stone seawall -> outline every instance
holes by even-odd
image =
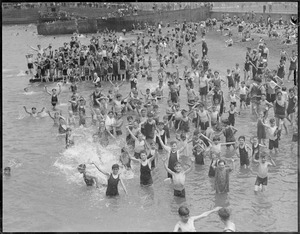
[[[290,17],[296,14],[288,13],[255,13],[255,17],[257,20],[260,19],[261,16],[263,16],[263,18],[266,22],[268,16],[270,15],[271,19],[274,21],[278,21],[282,15],[283,22],[284,21],[290,22]],[[234,16],[242,18],[247,21],[246,18],[245,12],[231,12],[211,11],[210,14],[210,18],[215,18],[218,20],[222,19],[222,14],[228,15],[232,18]],[[251,16],[250,17],[251,19]]]
[[[75,20],[71,20],[73,21],[56,22],[50,23],[46,23],[38,24],[37,26],[37,30],[39,35],[52,35],[67,34],[71,34],[77,31],[77,26]]]

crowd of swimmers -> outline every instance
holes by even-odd
[[[268,166],[276,166],[274,159],[278,153],[280,140],[283,136],[282,129],[288,134],[288,125],[292,125],[292,138],[291,151],[298,140],[298,123],[297,77],[294,78],[294,87],[287,89],[284,84],[290,81],[290,75],[297,70],[297,55],[295,50],[289,56],[282,48],[277,67],[269,67],[268,62],[270,57],[266,42],[261,38],[256,48],[248,48],[245,52],[245,61],[240,61],[226,71],[226,76],[221,77],[218,70],[212,70],[208,55],[208,43],[205,38],[207,28],[197,23],[175,23],[175,28],[167,27],[163,33],[161,24],[156,28],[150,28],[130,43],[119,39],[115,32],[107,31],[91,38],[89,45],[82,45],[77,34],[73,35],[70,42],[57,49],[51,46],[32,48],[38,52],[35,61],[32,54],[28,59],[28,68],[32,74],[34,65],[37,70],[37,78],[53,79],[62,77],[62,82],[50,91],[45,85],[45,91],[50,95],[54,114],[47,112],[58,127],[58,132],[66,136],[66,149],[76,144],[75,137],[85,137],[71,132],[76,126],[97,126],[97,131],[92,138],[104,147],[119,138],[126,138],[126,144],[121,147],[120,161],[112,166],[112,172],[104,171],[95,161],[90,164],[107,177],[107,196],[119,196],[118,183],[127,194],[127,190],[119,171],[120,167],[130,170],[132,162],[140,166],[140,186],[151,186],[153,182],[152,175],[157,169],[159,161],[163,162],[167,175],[167,180],[172,181],[175,197],[186,198],[185,178],[192,170],[192,164],[203,165],[208,157],[210,161],[208,176],[214,179],[216,193],[228,193],[230,172],[235,169],[235,161],[239,161],[240,167],[251,170],[255,169],[257,175],[253,190],[257,193],[265,191],[268,183]],[[188,207],[181,206],[178,211],[180,218],[173,231],[195,231],[194,222],[216,211],[226,226],[224,231],[236,231],[235,226],[230,219],[230,212],[228,208],[217,207],[198,216],[190,216]],[[243,135],[243,131],[234,126],[241,112],[257,116],[257,134],[250,138]],[[68,115],[64,117],[57,107],[59,96],[62,91],[61,86],[69,85],[70,93]],[[101,186],[97,176],[90,171],[85,163],[77,166],[87,186]],[[83,80],[95,84],[95,89],[89,97],[83,97],[77,84]],[[157,88],[141,90],[138,83],[157,83]],[[125,82],[130,82],[130,90],[124,95],[120,94],[121,87]],[[195,49],[199,36],[202,44],[200,54]],[[24,107],[28,114],[35,116],[44,111],[37,112],[36,107],[30,112]],[[112,88],[103,89],[104,82],[110,82]],[[181,98],[182,92],[187,92],[187,101]],[[153,64],[154,58],[159,65],[155,72]],[[229,91],[228,95],[224,95],[225,83]],[[274,108],[274,117],[270,117],[269,111]],[[162,103],[167,103],[166,111],[161,108]],[[286,62],[290,63],[287,76],[286,71]],[[189,65],[183,66],[182,61],[190,61]],[[224,145],[227,149],[226,155],[222,155]],[[166,152],[167,157],[163,156],[162,152]],[[165,93],[166,86],[169,93]],[[183,68],[183,73],[178,71]]]

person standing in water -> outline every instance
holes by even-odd
[[[185,186],[184,188],[186,174],[190,172],[192,168],[189,164],[189,168],[185,170],[182,170],[182,167],[180,163],[178,162],[176,162],[174,168],[176,172],[174,172],[168,168],[166,161],[165,160],[164,166],[168,173],[170,173],[172,176],[173,185],[174,189],[174,196],[185,198]]]
[[[236,232],[236,228],[234,223],[230,220],[230,212],[228,208],[222,208],[218,210],[218,214],[221,220],[225,225],[225,227],[223,231],[224,232]]]
[[[140,159],[136,159],[136,158],[131,156],[130,159],[132,160],[140,163],[140,184],[143,186],[149,186],[153,184],[153,181],[151,173],[151,164],[154,159],[155,159],[156,155],[157,154],[152,155],[149,159],[147,159],[147,155],[145,150],[142,150],[140,153]]]
[[[118,188],[119,181],[121,183],[122,187],[126,194],[127,194],[127,191],[122,179],[120,176],[119,171],[119,165],[117,164],[112,165],[112,173],[109,173],[102,170],[94,163],[92,163],[100,172],[107,176],[108,180],[107,188],[106,192],[106,196],[111,196],[109,197],[117,196],[119,195]]]
[[[80,164],[77,168],[81,175],[82,174],[83,174],[83,178],[87,186],[94,186],[92,185],[96,184],[96,188],[99,188],[99,182],[97,177],[93,175],[88,171],[86,169],[86,165],[84,164]]]
[[[217,207],[210,211],[205,212],[200,215],[196,216],[191,216],[189,215],[190,213],[189,209],[185,206],[181,206],[180,208],[179,206],[178,212],[180,217],[180,221],[178,221],[174,228],[173,232],[196,232],[195,225],[194,227],[194,222],[202,218],[206,217],[212,213],[220,210],[223,207]]]
[[[270,160],[272,162],[267,162],[266,159],[266,154],[264,153],[262,153],[259,160],[253,159],[255,162],[259,163],[257,177],[255,182],[255,186],[254,191],[256,195],[260,188],[260,185],[262,185],[261,191],[265,191],[267,187],[268,177],[268,167],[269,165],[276,166],[275,162],[273,160],[269,154]]]
[[[225,193],[229,192],[229,173],[234,169],[233,158],[232,161],[232,168],[225,168],[225,161],[221,159],[217,162],[218,166],[215,171],[215,185],[216,193]]]
[[[52,90],[52,93],[48,91],[47,87],[45,84],[45,89],[48,94],[51,95],[51,103],[53,107],[53,110],[56,110],[56,108],[55,108],[58,102],[58,97],[61,92],[61,86],[62,85],[58,84],[59,88],[58,94],[57,91],[54,87]]]

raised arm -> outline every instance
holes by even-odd
[[[137,138],[132,132],[129,127],[130,126],[126,126],[126,128],[134,140],[137,141],[138,139]]]
[[[51,92],[49,92],[46,85],[45,84],[45,89],[48,94],[51,95],[52,95]]]
[[[33,113],[28,112],[25,106],[23,106],[24,109],[26,113],[30,114],[31,115]]]
[[[54,121],[55,118],[51,116],[50,111],[47,111],[47,112],[50,118],[51,117]]]
[[[127,191],[123,181],[121,177],[120,179],[120,182],[123,189],[126,194],[127,194]]]
[[[168,168],[167,161],[168,160],[165,160],[164,165],[165,170],[173,176],[174,174],[175,176],[175,172],[174,172]]]
[[[96,168],[96,169],[102,173],[107,176],[111,176],[110,175],[109,173],[102,170],[94,163],[92,163]]]
[[[170,150],[170,147],[166,146],[162,141],[161,137],[158,133],[157,135],[158,139],[159,139],[160,143],[165,150],[169,152],[170,152],[171,148]]]
[[[38,111],[37,114],[39,114],[43,112],[45,108],[44,106],[39,113]]]
[[[59,95],[61,92],[61,86],[62,85],[58,84],[59,88],[59,90],[57,95]]]
[[[212,213],[217,211],[221,209],[223,207],[217,207],[213,209],[213,210],[205,212],[198,216],[194,216],[192,217],[194,221],[195,221],[202,218],[206,217]]]

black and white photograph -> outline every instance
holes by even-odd
[[[298,134],[298,82],[299,78],[298,41],[299,18],[297,1],[275,2],[138,2],[55,2],[3,1],[2,6],[2,181],[2,232],[218,232],[298,232],[299,221],[298,212],[299,139]]]

